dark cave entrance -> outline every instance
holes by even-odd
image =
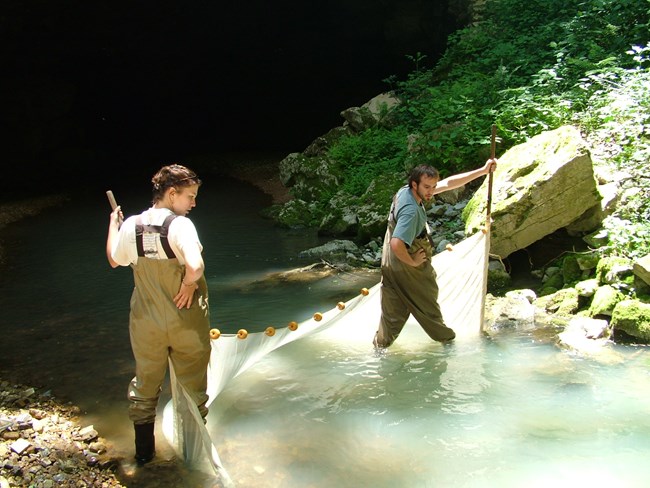
[[[511,288],[526,288],[537,289],[541,284],[541,279],[531,273],[537,270],[543,270],[564,254],[575,252],[583,252],[590,249],[581,236],[570,236],[564,227],[524,248],[516,251],[503,260],[505,266],[511,277]]]

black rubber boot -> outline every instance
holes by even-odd
[[[147,423],[145,424],[134,424],[135,434],[135,459],[139,465],[144,465],[153,459],[155,455],[155,438],[154,431],[155,423]]]

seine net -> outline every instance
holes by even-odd
[[[380,298],[381,282],[371,288],[362,290],[359,295],[323,313],[315,312],[313,317],[308,320],[282,328],[253,333],[223,334],[211,341],[212,348],[208,383],[209,407],[229,383],[276,349],[310,335],[319,334],[350,347],[367,347],[370,351],[380,315]],[[487,270],[489,251],[489,232],[479,232],[431,258],[436,271],[439,288],[439,302],[447,325],[455,330],[458,340],[478,335],[482,330],[487,284]],[[217,448],[212,441],[208,430],[191,398],[177,380],[171,365],[172,398],[165,408],[163,418],[164,434],[175,450],[189,465],[212,471],[224,486],[235,486],[219,457]],[[432,343],[411,315],[397,341],[419,347]]]

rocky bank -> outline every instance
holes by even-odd
[[[80,422],[80,410],[73,405],[60,402],[49,391],[39,392],[35,388],[0,380],[0,460],[0,487],[30,487],[47,488],[56,486],[67,487],[123,487],[115,474],[119,466],[119,460],[112,456],[105,442],[91,424],[85,426]]]

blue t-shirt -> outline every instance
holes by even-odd
[[[406,245],[410,246],[414,240],[422,231],[425,227],[426,223],[426,213],[423,207],[417,203],[409,186],[405,186],[398,191],[395,201],[395,205],[393,213],[396,220],[396,224],[391,237],[396,237],[403,241]]]

